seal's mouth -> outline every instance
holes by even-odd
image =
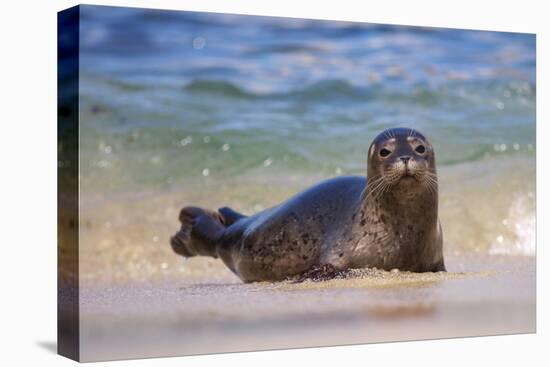
[[[402,174],[400,180],[417,180],[417,178],[415,174],[415,170],[412,170],[407,166],[406,165],[402,171]]]
[[[415,176],[407,174],[404,174],[397,182],[397,184],[401,186],[404,185],[407,187],[409,187],[416,186],[416,185],[418,182],[417,178]]]
[[[422,184],[424,177],[424,173],[420,170],[414,165],[398,163],[394,165],[388,170],[384,172],[384,176],[386,181],[390,187],[396,185],[405,186],[412,189],[419,184]]]

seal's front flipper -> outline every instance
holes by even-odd
[[[444,261],[442,258],[440,262],[439,262],[435,265],[434,266],[431,271],[434,272],[445,272],[447,271],[445,266]]]
[[[331,264],[324,264],[320,265],[315,265],[306,271],[290,281],[293,283],[301,283],[308,280],[315,282],[330,280],[343,277],[347,274],[345,270],[340,270]]]
[[[224,207],[219,209],[218,208],[219,213],[223,216],[225,225],[228,226],[232,225],[235,222],[240,219],[245,218],[246,218],[246,216],[240,213],[239,213],[228,207]]]
[[[173,251],[185,257],[204,256],[217,257],[216,245],[225,228],[223,219],[219,213],[205,209],[194,207],[186,207],[181,210],[179,218],[182,225],[180,230],[172,237],[170,241]]]

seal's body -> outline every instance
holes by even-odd
[[[280,280],[310,271],[316,267],[328,265],[337,271],[350,268],[373,267],[389,270],[394,268],[418,272],[445,271],[442,247],[442,234],[438,218],[438,191],[433,148],[427,139],[416,130],[397,128],[385,131],[376,137],[369,149],[367,178],[358,176],[340,177],[325,181],[276,206],[247,217],[228,208],[222,208],[216,212],[194,207],[184,207],[180,214],[181,230],[170,240],[175,253],[188,257],[197,255],[220,257],[229,268],[244,281]]]

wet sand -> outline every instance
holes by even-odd
[[[356,271],[346,279],[294,284],[288,282],[243,284],[218,262],[197,258],[189,260],[193,266],[209,266],[217,276],[194,276],[110,286],[89,286],[81,288],[81,356],[84,361],[212,353],[397,341],[535,332],[535,260],[531,257],[471,255],[447,258],[449,273],[421,274],[367,270]]]

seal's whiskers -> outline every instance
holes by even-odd
[[[369,191],[370,183],[369,186],[368,184],[366,189],[368,190],[365,200],[372,196],[372,197],[376,198],[379,197],[379,193],[381,190],[385,190],[388,185],[389,187],[389,185],[386,181],[386,180],[385,176],[379,176],[373,180],[372,188]]]

